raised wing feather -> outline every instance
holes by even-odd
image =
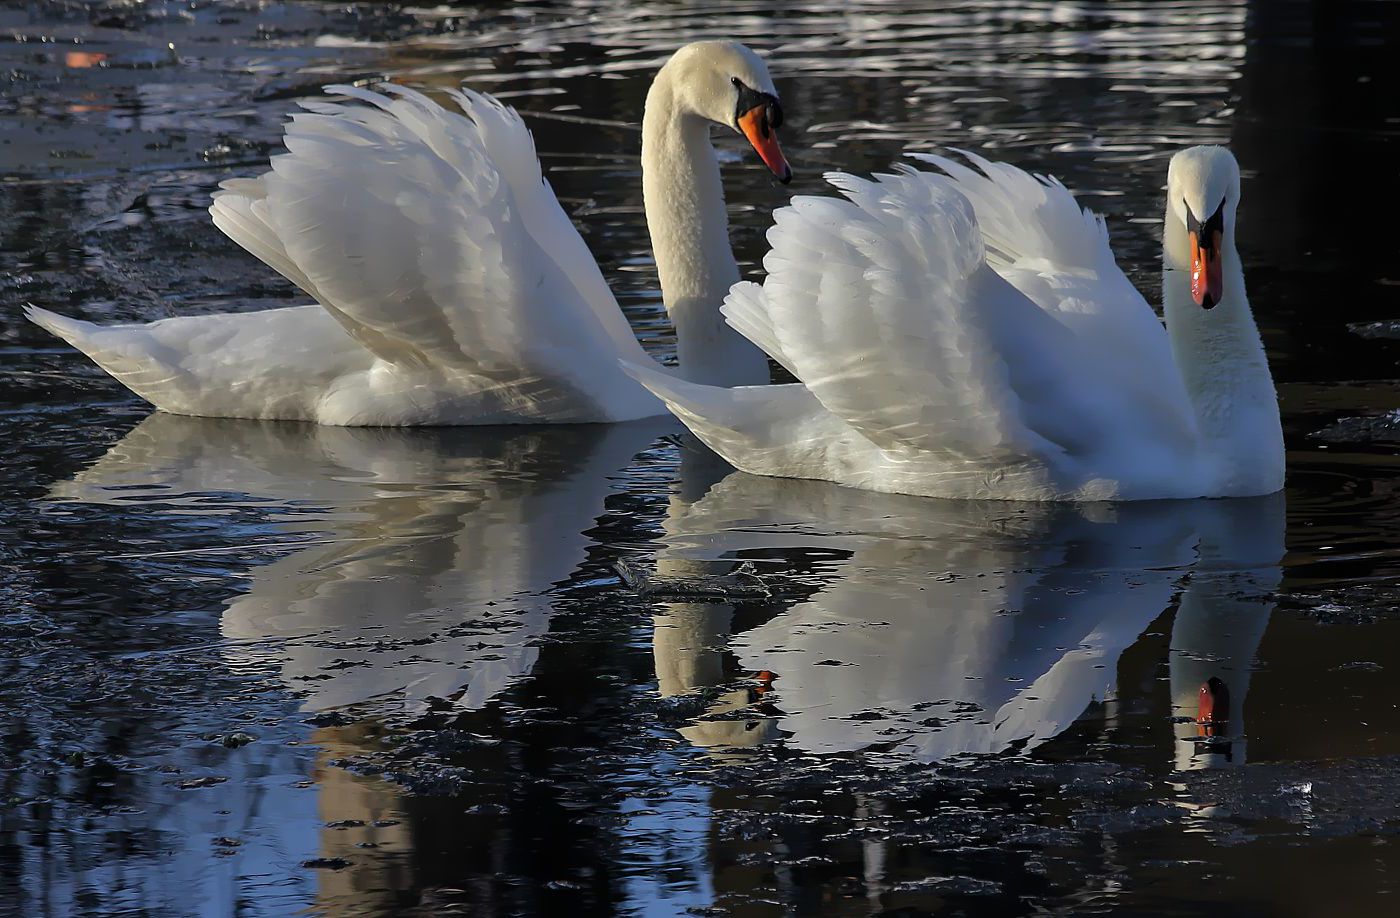
[[[1116,264],[1104,218],[1082,207],[1057,178],[1034,175],[1006,163],[992,162],[971,152],[960,151],[977,169],[940,155],[916,153],[910,157],[937,166],[947,174],[946,182],[972,204],[986,249],[988,263],[1007,281],[1068,327],[1130,386],[1137,380],[1151,381],[1139,394],[1162,411],[1163,422],[1178,425],[1183,432],[1191,429],[1191,414],[1165,331],[1153,310]]]
[[[782,361],[832,413],[884,449],[912,448],[953,457],[1046,457],[1061,448],[1028,425],[998,338],[998,328],[1015,327],[1022,333],[1053,338],[1065,331],[986,266],[982,240],[969,202],[931,175],[906,169],[870,182],[840,173],[827,176],[848,200],[800,197],[776,213],[762,301],[769,322],[761,325],[751,319],[735,323],[741,334],[762,327],[754,342],[776,341]],[[730,301],[730,310],[751,311],[755,298],[747,293],[742,302]]]
[[[254,186],[228,187],[229,206],[212,208],[232,237],[314,296],[362,346],[394,365],[499,378],[587,376],[590,368],[613,367],[619,348],[636,342],[613,326],[624,322],[594,265],[591,277],[576,264],[592,260],[541,177],[530,136],[517,116],[483,96],[456,95],[468,118],[439,106],[417,93],[396,86],[386,95],[340,86],[331,90],[352,100],[313,102],[287,126],[286,154],[273,158],[272,169]],[[563,251],[574,281],[555,257]],[[616,318],[603,320],[609,306]]]
[[[981,173],[954,160],[934,154],[910,153],[910,158],[935,165],[948,174],[950,184],[972,204],[985,245],[988,263],[998,270],[1017,266],[1026,267],[1038,262],[1051,269],[1098,271],[1103,253],[1112,262],[1106,227],[1102,218],[1081,207],[1057,179],[1036,176],[1008,164],[989,161],[973,153],[959,151],[979,168]]]
[[[542,174],[531,135],[515,110],[488,95],[464,89],[448,91],[450,95],[477,127],[489,157],[509,185],[526,229],[542,245],[593,312],[597,320],[618,347],[618,354],[627,359],[636,359],[644,353],[594,258]]]
[[[213,194],[213,202],[209,210],[214,223],[219,229],[245,249],[318,301],[322,298],[312,283],[289,256],[279,237],[268,221],[266,200],[267,190],[262,177],[231,179],[220,183],[220,189]]]

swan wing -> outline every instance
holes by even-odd
[[[286,153],[273,158],[271,171],[256,179],[228,183],[211,208],[217,223],[235,240],[314,297],[358,343],[381,359],[405,368],[429,368],[499,378],[607,375],[624,344],[637,347],[588,252],[540,175],[532,140],[517,115],[484,95],[454,94],[462,112],[449,111],[410,89],[388,87],[385,94],[349,87],[330,88],[343,98],[309,103],[287,126]]]
[[[1050,353],[1066,330],[986,266],[983,243],[971,205],[932,174],[904,169],[869,181],[838,173],[827,176],[846,198],[799,197],[775,214],[763,288],[741,287],[725,303],[726,320],[795,374],[824,408],[884,450],[914,449],[957,458],[1048,457],[1062,448],[1038,429],[1019,390],[1037,383],[1064,392],[1067,379],[1037,352],[1009,339],[1031,335]],[[1015,368],[1008,365],[1008,350],[1017,357]]]
[[[937,167],[947,174],[946,182],[970,202],[975,212],[990,266],[1025,295],[1072,330],[1129,385],[1143,384],[1144,402],[1157,403],[1174,423],[1191,428],[1190,410],[1165,330],[1151,307],[1119,267],[1113,255],[1106,223],[1100,215],[1081,207],[1072,194],[1056,178],[1035,175],[1005,163],[993,162],[968,151],[959,151],[976,169],[941,155],[916,153],[910,157]]]
[[[644,353],[607,283],[598,264],[543,175],[531,134],[516,110],[485,94],[463,89],[449,91],[449,95],[478,128],[489,158],[509,185],[524,226],[546,255],[554,261],[592,312],[593,316],[617,347],[617,354],[633,360]]]

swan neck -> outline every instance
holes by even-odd
[[[1242,267],[1235,242],[1233,219],[1228,222],[1220,250],[1222,300],[1209,311],[1194,303],[1190,290],[1189,246],[1186,228],[1169,205],[1164,229],[1162,282],[1164,315],[1173,353],[1194,412],[1206,458],[1215,465],[1221,491],[1236,496],[1271,493],[1283,485],[1283,445],[1278,400],[1260,334],[1248,302]]]
[[[681,376],[692,381],[715,385],[767,384],[767,364],[762,352],[723,322],[719,309],[731,286],[741,278],[730,246],[720,167],[709,137],[710,122],[683,106],[668,68],[661,69],[648,94],[642,125],[642,166],[644,207],[665,307],[675,327]]]

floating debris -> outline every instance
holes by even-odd
[[[659,576],[625,560],[619,560],[613,566],[625,584],[640,595],[649,598],[667,598],[724,602],[765,600],[773,595],[751,562],[741,563],[732,573],[721,575],[694,575],[682,577]]]
[[[337,857],[322,857],[303,861],[301,865],[303,868],[339,870],[352,866],[352,862],[346,859]]]
[[[1347,327],[1349,331],[1361,337],[1371,339],[1400,339],[1400,321],[1391,320],[1360,323],[1349,323]]]
[[[1323,429],[1310,434],[1311,438],[1334,443],[1359,443],[1400,442],[1400,410],[1377,416],[1343,418]]]

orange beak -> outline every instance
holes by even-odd
[[[737,119],[738,126],[765,164],[779,181],[785,184],[790,183],[792,171],[778,143],[771,120],[767,104],[761,104],[752,108]]]
[[[1197,231],[1193,231],[1188,234],[1191,254],[1191,292],[1194,302],[1207,310],[1219,303],[1222,295],[1222,277],[1220,261],[1221,233],[1217,230],[1209,231],[1209,238],[1206,245],[1202,245]]]

